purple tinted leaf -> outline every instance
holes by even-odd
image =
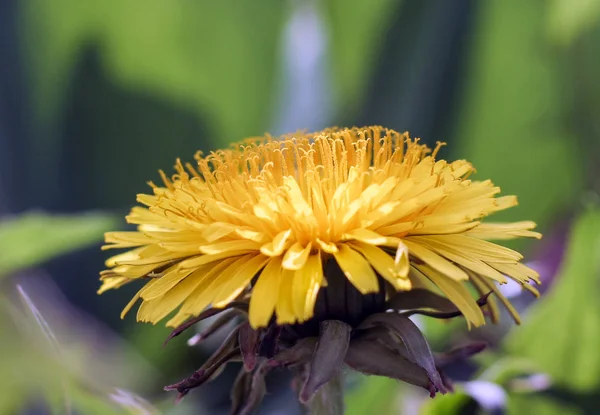
[[[177,383],[165,386],[163,390],[168,391],[177,390],[179,393],[177,400],[181,400],[190,390],[199,386],[206,382],[216,371],[233,359],[240,353],[236,350],[232,350],[223,355],[210,366],[201,368],[196,371],[190,376]]]
[[[239,339],[239,344],[245,370],[248,371],[252,371],[256,365],[258,344],[259,346],[260,331],[252,329],[249,323],[245,323],[240,328],[238,337]]]
[[[251,382],[251,386],[248,394],[243,405],[240,409],[238,413],[234,413],[233,415],[249,415],[253,413],[255,409],[259,406],[263,399],[266,393],[266,388],[265,377],[267,369],[263,366],[254,372]]]
[[[222,308],[210,308],[202,312],[196,317],[192,318],[176,328],[171,332],[165,341],[163,345],[164,347],[172,339],[180,335],[184,331],[191,327],[197,323],[207,318],[211,317],[229,309],[233,308],[242,311],[247,312],[248,308],[248,304],[239,302],[233,302]]]
[[[386,327],[391,332],[400,338],[406,350],[409,360],[423,368],[433,384],[443,394],[446,390],[435,365],[434,359],[428,344],[418,327],[408,318],[398,313],[379,313],[368,316],[358,328],[363,329],[380,326]]]
[[[251,390],[252,380],[252,373],[246,371],[243,369],[239,371],[231,391],[230,398],[232,402],[231,410],[231,414],[235,415],[239,414],[246,400],[249,395]]]
[[[202,367],[209,367],[219,360],[223,355],[227,354],[231,351],[239,352],[238,341],[238,334],[240,329],[244,323],[241,323],[233,329],[216,351],[209,357]]]
[[[424,369],[416,364],[409,361],[404,358],[399,354],[392,351],[379,342],[358,339],[352,340],[346,355],[345,362],[348,366],[357,371],[369,375],[384,376],[409,383],[413,385],[421,387],[429,391],[431,397],[435,396],[436,388],[432,383]],[[446,392],[443,389],[441,393]]]
[[[312,357],[308,378],[300,393],[300,401],[304,403],[308,402],[317,390],[331,379],[343,366],[345,356],[348,349],[352,329],[348,324],[335,320],[327,320],[320,323],[320,335]]]
[[[262,357],[271,358],[276,354],[277,348],[277,342],[281,333],[282,328],[279,325],[273,324],[267,328],[265,333],[260,343],[258,350],[258,355]]]
[[[234,328],[219,348],[215,351],[200,368],[187,378],[177,383],[164,387],[165,391],[177,390],[179,393],[177,400],[181,400],[191,389],[199,386],[211,379],[229,361],[239,358],[240,354],[238,344],[238,334],[242,324]]]
[[[317,341],[316,336],[299,340],[296,344],[289,348],[280,351],[272,358],[268,361],[268,365],[272,367],[287,366],[291,366],[302,363],[307,363],[310,359],[314,352]]]
[[[471,343],[457,347],[447,352],[443,353],[436,354],[434,358],[435,359],[435,363],[438,368],[442,368],[457,361],[464,360],[470,357],[483,351],[487,347],[487,343],[483,342],[473,342]]]
[[[230,322],[241,313],[239,310],[229,310],[216,318],[214,322],[208,327],[204,330],[198,333],[188,340],[188,346],[194,346],[198,344],[209,337],[213,334],[218,330]]]
[[[402,291],[397,293],[387,302],[386,306],[388,309],[401,310],[413,310],[426,308],[436,310],[440,312],[455,312],[457,309],[455,305],[448,299],[426,289],[416,289],[408,291]]]
[[[435,311],[419,310],[413,310],[401,313],[403,315],[407,317],[418,314],[434,318],[443,319],[448,319],[463,316],[462,312],[455,307],[454,306],[454,311],[440,312]],[[486,305],[488,301],[488,297],[493,293],[491,291],[486,294],[480,297],[477,301],[478,306],[482,307]]]
[[[445,374],[443,370],[438,369],[439,374],[440,372],[440,376],[445,387],[448,392],[454,392],[454,387],[451,379]]]

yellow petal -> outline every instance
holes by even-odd
[[[212,301],[221,286],[222,276],[236,271],[243,262],[240,258],[228,258],[213,265],[207,270],[204,268],[197,270],[188,277],[203,276],[201,281],[192,293],[186,302],[182,305],[181,312],[190,315],[196,315],[203,311]]]
[[[507,209],[514,206],[518,205],[518,201],[516,196],[508,195],[510,196],[497,197],[499,198],[494,199],[495,204],[496,206],[494,210],[494,211],[498,211]]]
[[[496,325],[500,320],[500,313],[498,305],[498,299],[494,296],[488,295],[487,300],[486,307],[491,321]],[[475,288],[480,297],[488,294],[490,290],[481,280],[477,274],[470,272],[466,272],[469,274],[471,283]]]
[[[352,242],[351,246],[363,255],[369,262],[371,266],[397,290],[407,290],[411,288],[411,281],[407,276],[403,278],[399,276],[396,271],[396,265],[393,258],[379,247],[360,242]]]
[[[379,284],[375,272],[366,259],[356,251],[345,244],[340,244],[338,247],[338,252],[334,254],[336,261],[344,273],[347,279],[363,294],[365,294],[379,291]]]
[[[162,276],[157,278],[153,284],[147,284],[141,291],[140,295],[145,300],[150,300],[163,295],[187,276],[190,274],[191,270],[182,270],[175,267]]]
[[[138,259],[140,258],[140,254],[146,250],[146,247],[142,247],[133,249],[123,253],[116,255],[112,256],[105,261],[105,265],[108,267],[114,267],[122,261],[128,261]]]
[[[292,290],[294,271],[282,269],[280,279],[279,293],[276,306],[277,322],[278,325],[287,324],[291,324],[297,321],[297,318],[294,312],[293,303]]]
[[[450,247],[467,252],[471,255],[475,255],[480,259],[487,262],[500,262],[513,263],[522,259],[524,257],[518,252],[500,245],[487,241],[462,235],[429,235],[431,236],[415,237],[416,238],[425,238]]]
[[[302,321],[308,320],[314,314],[314,306],[323,278],[323,272],[320,253],[309,256],[304,267],[296,271],[293,279],[292,294],[295,315]]]
[[[180,309],[179,312],[174,315],[165,325],[168,327],[176,328],[177,327],[184,323],[187,319],[191,317],[190,315],[183,313],[182,313]]]
[[[310,243],[304,247],[298,242],[297,242],[289,248],[285,254],[282,263],[283,268],[290,270],[297,270],[303,267],[307,260],[311,250],[312,244]]]
[[[163,295],[155,298],[149,301],[145,301],[152,310],[144,315],[144,321],[149,321],[153,323],[157,323],[182,304],[182,302],[192,294],[195,289],[202,281],[203,275],[193,275],[182,280]]]
[[[233,241],[220,242],[214,244],[201,246],[200,249],[201,252],[207,255],[215,255],[228,252],[235,251],[250,251],[254,250],[258,251],[260,247],[260,244],[254,241],[248,240],[235,240]]]
[[[258,231],[251,229],[246,229],[238,228],[234,231],[237,235],[244,239],[250,240],[259,243],[264,243],[267,241],[268,237],[264,232]]]
[[[467,232],[467,235],[478,238],[500,240],[514,239],[520,237],[530,237],[538,239],[541,239],[541,233],[530,231],[536,227],[535,223],[531,221],[521,221],[523,222],[505,223],[483,223],[471,230]]]
[[[106,232],[105,235],[105,242],[111,245],[104,245],[102,248],[103,250],[116,248],[125,248],[134,247],[142,245],[151,244],[155,242],[155,241],[147,236],[140,232]]]
[[[435,270],[424,265],[415,266],[420,272],[437,286],[456,306],[464,315],[468,324],[471,323],[477,327],[485,324],[485,320],[482,311],[467,289],[464,284],[447,277],[441,274]]]
[[[276,306],[282,272],[281,261],[281,257],[271,258],[261,273],[256,283],[253,288],[252,296],[250,301],[249,316],[249,322],[253,328],[263,327],[267,325],[272,316]]]
[[[454,280],[458,281],[463,280],[468,280],[468,276],[464,271],[431,250],[419,244],[407,239],[404,242],[411,254],[416,256],[434,269]]]
[[[409,221],[411,222],[401,222],[391,225],[380,228],[376,231],[382,235],[390,236],[397,235],[402,236],[408,233],[413,234],[414,230],[421,226],[421,223],[415,222]]]
[[[318,238],[316,240],[317,245],[325,252],[331,254],[332,254],[338,251],[337,245],[334,243],[330,242],[326,242]]]
[[[137,258],[114,257],[110,259],[114,261],[114,265],[129,265],[134,266],[155,264],[157,265],[189,256],[189,254],[184,252],[170,252],[156,245],[146,245],[139,250],[135,249]],[[129,253],[127,251],[124,255]]]
[[[501,272],[522,284],[526,283],[530,280],[532,280],[539,284],[540,282],[539,273],[533,269],[521,263],[508,264],[504,263],[500,264],[498,263],[490,263],[490,265],[496,269]]]
[[[234,225],[221,222],[215,222],[205,227],[201,233],[203,239],[208,242],[213,242],[219,239],[232,233],[236,230]]]
[[[520,324],[521,320],[518,312],[513,306],[510,302],[502,293],[494,282],[487,279],[479,276],[475,274],[470,277],[475,281],[477,281],[495,294],[505,307],[509,313],[513,318],[516,324]]]
[[[242,255],[247,254],[255,250],[238,250],[236,251],[228,251],[222,252],[218,254],[202,255],[195,256],[185,260],[180,263],[180,268],[185,269],[191,268],[195,268],[214,262],[223,260],[229,258],[237,258]]]
[[[360,228],[349,231],[342,236],[342,239],[347,240],[355,240],[366,243],[374,245],[379,245],[384,244],[387,240],[387,238],[376,232],[367,229]]]
[[[478,226],[481,222],[470,222],[466,223],[450,223],[445,225],[431,226],[424,226],[425,224],[421,227],[415,227],[409,231],[409,235],[433,235],[454,234],[458,234],[466,232]]]
[[[141,296],[142,291],[149,285],[155,284],[154,283],[158,280],[155,280],[157,279],[149,281],[146,285],[146,286],[139,290],[126,306],[124,308],[121,313],[120,317],[122,320],[140,298]]]
[[[541,297],[540,296],[540,294],[538,290],[530,284],[528,283],[524,283],[523,285],[522,283],[522,288],[530,292],[537,298]]]
[[[260,254],[254,256],[248,255],[243,264],[235,273],[224,276],[219,293],[215,297],[213,301],[213,306],[218,308],[226,306],[237,297],[264,266],[270,258]]]
[[[291,205],[297,210],[297,212],[305,216],[308,216],[312,214],[312,210],[306,201],[298,183],[294,177],[290,176],[286,176],[283,178],[284,182],[284,186],[286,187],[288,195],[290,198]]]
[[[403,242],[399,242],[394,260],[395,267],[395,271],[398,276],[405,279],[408,275],[410,262],[409,264],[409,250]]]
[[[507,279],[504,275],[494,268],[482,261],[476,256],[472,255],[467,251],[456,249],[452,246],[441,244],[430,238],[424,237],[418,240],[418,241],[448,259],[465,268],[495,280],[501,283],[506,283]]]
[[[108,290],[118,288],[127,283],[131,281],[131,280],[125,277],[113,277],[103,280],[102,286],[98,289],[97,294],[101,294]]]
[[[272,242],[267,243],[261,246],[260,250],[263,255],[270,256],[272,257],[281,255],[290,244],[290,238],[292,233],[291,229],[281,232],[274,237]]]

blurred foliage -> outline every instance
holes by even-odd
[[[600,386],[600,306],[598,300],[600,290],[600,211],[590,211],[579,219],[572,232],[565,261],[556,282],[542,300],[534,304],[528,313],[526,323],[517,330],[513,331],[507,341],[507,348],[515,355],[527,357],[543,371],[551,375],[555,383],[562,387],[579,391],[597,390]]]
[[[22,3],[26,30],[24,40],[28,58],[31,62],[34,97],[42,118],[53,117],[60,106],[76,61],[87,44],[97,41],[101,46],[102,62],[115,81],[167,97],[172,100],[210,114],[217,145],[253,133],[258,134],[264,131],[272,107],[273,82],[276,78],[279,35],[285,21],[285,3],[275,0],[256,2],[246,0],[236,3],[236,7],[223,3],[208,1],[187,1],[155,2],[142,5],[135,1],[107,1],[86,5],[73,0],[61,0],[52,4],[38,0],[30,0]],[[260,15],[260,21],[248,17]]]
[[[148,415],[171,412],[172,402],[165,407],[169,410],[159,412],[153,405],[133,393],[121,388],[134,386],[140,389],[155,376],[131,350],[104,335],[99,343],[95,337],[101,336],[100,325],[95,326],[92,334],[80,326],[85,323],[72,314],[65,315],[59,304],[53,301],[51,293],[38,278],[38,286],[31,286],[33,297],[18,284],[16,292],[9,289],[6,280],[0,296],[0,332],[12,334],[0,336],[0,414],[21,413],[28,408],[52,408],[52,414],[78,413],[94,415],[117,414]],[[100,214],[65,215],[57,216],[34,212],[0,222],[0,251],[4,252],[0,260],[0,275],[12,273],[38,265],[43,262],[101,240],[103,232],[115,226],[114,217]]]
[[[38,212],[32,212],[12,219],[0,221],[0,271],[0,276],[9,274],[21,269],[34,267],[52,258],[100,241],[104,232],[114,228],[117,223],[115,218],[106,214],[60,215],[49,215]]]
[[[380,45],[390,24],[394,9],[401,6],[402,1],[382,0],[374,2],[368,1],[354,1],[351,7],[346,0],[329,0],[318,3],[324,8],[325,25],[329,32],[329,42],[331,73],[330,78],[334,87],[335,104],[339,107],[339,111],[355,112],[361,103],[369,77],[377,67],[379,49],[376,45]]]
[[[465,409],[472,401],[471,397],[459,388],[457,388],[452,394],[448,394],[426,402],[422,407],[421,414],[426,415],[448,414],[449,415],[458,414],[466,414]]]
[[[528,394],[512,394],[507,403],[506,413],[510,415],[532,414],[555,415],[583,415],[582,411],[576,407],[558,399],[539,394],[526,393]],[[457,415],[484,414],[488,413],[478,405],[475,400],[459,388],[455,393],[448,395],[426,402],[421,411],[421,415]]]
[[[512,415],[531,414],[556,415],[583,415],[585,412],[573,404],[566,402],[554,397],[543,394],[515,394],[508,400],[508,414]]]
[[[23,293],[25,307],[21,307],[7,298],[3,298],[0,310],[0,327],[3,332],[12,331],[12,336],[1,336],[0,343],[2,354],[0,358],[0,414],[13,414],[20,413],[31,405],[40,408],[53,408],[52,413],[65,414],[75,411],[84,414],[158,414],[153,410],[141,412],[133,399],[118,401],[110,398],[116,389],[105,383],[99,371],[113,370],[112,378],[115,384],[124,384],[124,368],[113,364],[116,356],[101,353],[95,344],[89,343],[84,346],[88,352],[94,350],[94,358],[82,364],[79,356],[85,351],[58,341],[74,334],[53,329],[32,301]],[[143,383],[141,376],[150,374],[134,361],[130,361],[131,369],[139,371],[136,376],[129,376],[130,380],[139,386]],[[112,350],[111,352],[125,353],[125,350]],[[84,340],[79,337],[78,343]],[[135,394],[128,393],[132,398]],[[151,409],[151,404],[145,406]]]
[[[494,183],[500,186],[504,194],[519,195],[520,207],[498,214],[493,220],[515,220],[526,217],[537,222],[542,230],[558,215],[568,211],[581,191],[583,184],[580,153],[573,133],[567,127],[571,101],[565,81],[565,66],[559,55],[551,54],[546,42],[543,10],[549,5],[542,0],[528,1],[511,0],[502,2],[485,2],[480,5],[477,17],[470,66],[465,84],[465,104],[459,115],[459,126],[454,149],[460,149],[460,155],[474,163],[478,178],[493,178]]]
[[[208,1],[187,1],[155,2],[142,5],[135,1],[106,1],[85,5],[73,0],[61,0],[52,3],[36,0],[21,1],[22,37],[35,113],[34,138],[29,145],[31,165],[46,172],[43,183],[34,175],[34,187],[40,199],[53,208],[64,209],[67,203],[78,209],[111,208],[127,204],[157,169],[172,166],[176,157],[191,158],[196,150],[219,147],[249,135],[262,134],[268,127],[275,94],[274,87],[278,77],[279,35],[286,20],[285,2],[273,0],[258,3],[248,0],[238,2],[234,8],[224,3]],[[63,193],[66,187],[75,188],[80,200],[73,200],[73,193]],[[65,158],[69,164],[60,163]]]
[[[345,398],[346,415],[361,415],[369,413],[386,414],[396,413],[396,403],[393,397],[397,396],[400,390],[398,382],[394,380],[382,377],[368,377],[360,375],[358,381],[363,383],[355,390],[350,389]]]
[[[547,21],[548,27],[548,32],[550,39],[558,44],[566,46],[570,45],[579,36],[583,34],[597,24],[600,19],[600,2],[596,0],[552,0],[550,3]]]

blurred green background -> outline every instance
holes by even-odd
[[[228,390],[235,369],[175,406],[162,388],[195,370],[218,340],[202,348],[190,349],[182,338],[162,349],[168,329],[135,323],[133,314],[119,321],[119,313],[137,287],[126,287],[99,297],[95,294],[105,255],[98,250],[104,231],[124,227],[124,215],[160,168],[168,170],[177,157],[190,159],[197,149],[208,151],[248,136],[338,126],[379,124],[421,137],[425,143],[448,142],[442,157],[468,159],[476,165],[478,178],[491,178],[508,194],[518,194],[520,206],[496,217],[502,220],[535,219],[545,240],[520,246],[544,280],[542,299],[533,303],[527,295],[509,292],[524,318],[521,328],[505,324],[467,332],[463,324],[422,323],[435,351],[476,340],[488,341],[489,351],[450,370],[457,383],[457,393],[430,401],[421,393],[385,379],[350,378],[347,401],[348,413],[429,414],[597,414],[600,403],[600,197],[600,0],[411,1],[373,0],[148,1],[4,0],[0,7],[0,414],[156,414],[227,413]],[[285,374],[269,382],[269,396],[260,414],[291,414]]]

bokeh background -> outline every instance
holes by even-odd
[[[0,8],[0,414],[227,414],[229,389],[235,370],[189,396],[177,407],[161,387],[193,372],[220,339],[190,349],[183,337],[162,348],[168,329],[135,323],[135,313],[120,321],[119,313],[137,287],[127,287],[97,297],[98,274],[107,255],[99,251],[103,231],[126,227],[122,218],[161,168],[168,170],[177,157],[190,160],[195,150],[209,151],[248,136],[338,126],[379,124],[417,136],[427,143],[447,142],[442,157],[468,159],[476,165],[479,179],[491,178],[508,194],[518,194],[521,206],[496,216],[495,220],[536,220],[544,240],[517,244],[544,279],[542,299],[536,301],[511,286],[504,288],[524,317],[517,329],[505,317],[501,325],[467,332],[464,323],[421,322],[435,351],[477,340],[489,342],[489,350],[470,361],[456,363],[449,374],[457,380],[457,393],[429,401],[423,393],[386,379],[349,377],[347,414],[596,414],[600,399],[600,64],[600,0],[407,1],[395,0],[150,1],[2,0]],[[269,381],[269,394],[260,414],[297,414],[284,373]]]

